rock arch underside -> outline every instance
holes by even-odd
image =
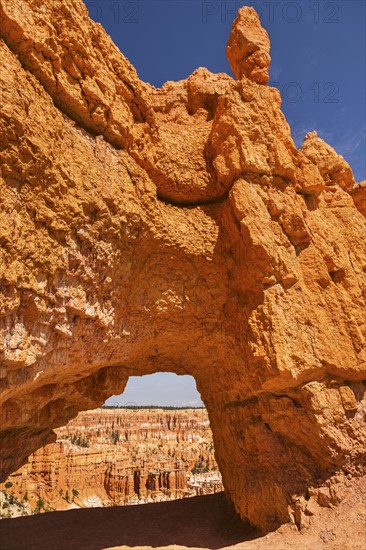
[[[122,392],[129,376],[164,371],[193,375],[209,413],[217,458],[227,495],[242,518],[261,528],[272,528],[288,520],[302,501],[338,474],[363,475],[365,466],[365,278],[366,262],[365,183],[356,184],[349,164],[312,131],[297,150],[283,114],[278,90],[268,86],[269,38],[253,8],[241,8],[227,44],[227,55],[236,79],[200,68],[184,81],[166,83],[159,89],[140,81],[134,69],[99,24],[91,21],[81,0],[3,0],[1,6],[1,208],[0,231],[1,252],[0,355],[2,479],[21,465],[33,450],[55,439],[52,429],[64,424],[79,411],[99,406],[111,395]]]

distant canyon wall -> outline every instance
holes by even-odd
[[[10,476],[0,488],[19,502],[28,504],[33,512],[47,510],[60,510],[78,507],[124,505],[176,499],[216,492],[224,489],[215,459],[212,435],[206,409],[165,411],[160,409],[141,410],[123,409],[99,409],[81,413],[66,426],[57,430],[57,442],[45,446],[30,456],[26,464]],[[6,518],[8,506],[0,511]]]

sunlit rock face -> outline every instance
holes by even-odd
[[[165,371],[194,376],[210,417],[216,453],[226,492],[241,517],[260,527],[269,529],[290,518],[298,497],[309,495],[308,488],[320,486],[335,473],[362,474],[365,466],[365,265],[365,186],[356,184],[347,162],[313,133],[297,151],[282,111],[279,91],[266,85],[268,45],[253,8],[240,9],[227,48],[236,79],[199,68],[185,81],[167,83],[160,90],[139,80],[134,69],[99,25],[88,19],[86,8],[79,0],[55,0],[44,4],[34,0],[4,0],[1,5],[1,185],[1,330],[2,476],[16,470],[36,448],[56,440],[52,430],[84,410],[100,406],[108,396],[122,392],[129,376]]]

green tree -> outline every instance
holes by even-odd
[[[9,481],[5,483],[5,488],[8,489],[12,487],[13,485],[14,484],[10,481]]]
[[[114,431],[112,431],[111,439],[114,445],[116,445],[120,438],[120,435],[118,430]]]
[[[203,469],[203,465],[201,461],[197,461],[191,471],[193,473],[191,474],[196,474],[201,473]]]

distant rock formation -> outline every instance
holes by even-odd
[[[45,446],[30,456],[26,464],[10,476],[0,489],[8,494],[8,502],[11,495],[18,502],[29,504],[30,510],[37,511],[37,503],[43,502],[41,510],[60,510],[78,507],[87,507],[135,504],[171,500],[223,491],[220,473],[215,461],[211,430],[206,409],[171,410],[98,409],[81,413],[66,426],[56,430],[57,442]],[[15,513],[24,513],[22,505]],[[9,507],[0,511],[6,516]]]
[[[159,89],[138,80],[137,73],[100,26],[89,19],[81,0],[3,0],[0,7],[1,31],[1,218],[0,376],[2,477],[17,469],[36,448],[56,440],[52,429],[63,425],[80,411],[98,407],[111,395],[122,393],[129,376],[164,371],[193,375],[210,417],[217,459],[227,494],[241,516],[257,526],[271,529],[299,514],[295,498],[309,499],[309,487],[320,489],[334,474],[361,475],[365,468],[365,265],[365,186],[356,184],[347,162],[312,132],[298,151],[282,111],[279,90],[266,86],[269,60],[269,42],[253,8],[240,8],[228,45],[228,54],[236,79],[200,68],[184,81],[167,83]]]

